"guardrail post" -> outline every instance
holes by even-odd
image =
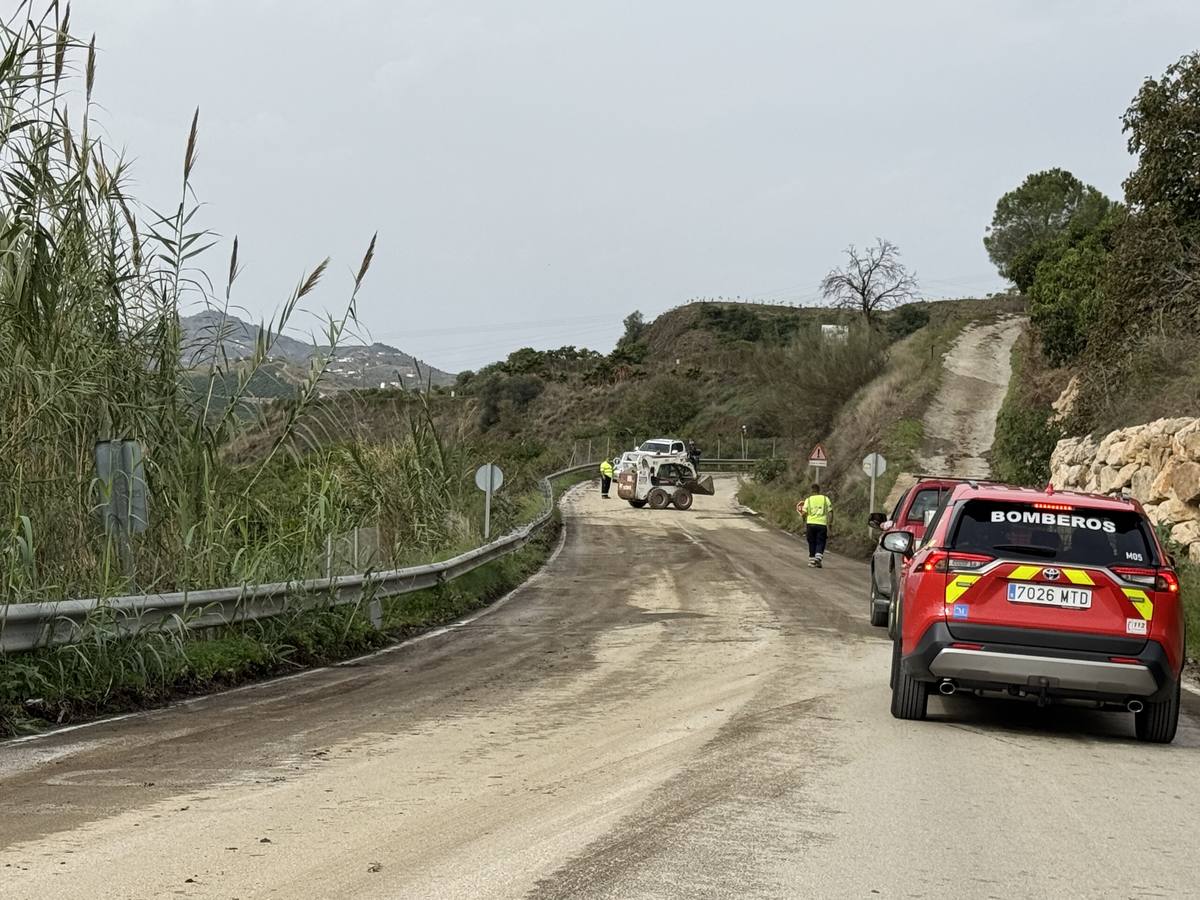
[[[381,601],[377,598],[372,598],[368,605],[368,611],[369,617],[372,627],[376,630],[381,630],[383,625],[383,614]]]

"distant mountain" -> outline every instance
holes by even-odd
[[[328,368],[328,382],[334,387],[343,389],[393,387],[413,388],[427,384],[446,385],[454,383],[456,375],[433,367],[394,347],[381,343],[340,345],[334,349]],[[215,349],[218,337],[229,360],[242,360],[252,356],[261,329],[234,316],[222,317],[218,311],[206,310],[195,315],[180,318],[186,354],[192,366],[202,366]],[[271,359],[297,366],[306,366],[314,354],[328,350],[281,334],[273,343]]]

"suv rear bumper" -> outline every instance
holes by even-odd
[[[938,680],[950,679],[958,683],[999,683],[1019,686],[1037,694],[1043,687],[1073,691],[1090,691],[1109,695],[1145,697],[1155,693],[1159,687],[1147,666],[1140,665],[1028,655],[1016,653],[954,648],[941,649],[929,665],[930,673]]]
[[[1127,655],[1131,662],[1113,662],[1109,653],[1070,647],[1087,641],[1065,632],[1062,636],[1062,648],[1010,642],[1019,634],[1010,629],[996,629],[1005,638],[1004,642],[988,640],[982,635],[971,640],[969,647],[951,635],[946,623],[935,623],[925,634],[915,652],[904,658],[901,663],[910,676],[925,681],[953,681],[960,688],[993,690],[1017,690],[1032,694],[1100,700],[1163,699],[1173,688],[1178,675],[1171,670],[1164,649],[1155,641],[1146,641],[1138,653]]]

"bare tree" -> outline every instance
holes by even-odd
[[[826,275],[821,284],[821,293],[835,308],[860,311],[868,324],[873,324],[879,312],[912,300],[916,293],[918,285],[915,274],[909,273],[899,259],[900,253],[898,247],[890,241],[876,238],[876,244],[860,252],[853,244],[846,251],[848,262],[845,268],[835,268]]]

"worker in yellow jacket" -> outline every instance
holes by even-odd
[[[832,506],[830,499],[822,493],[819,484],[814,483],[811,487],[811,494],[796,507],[799,514],[804,518],[806,526],[806,534],[809,550],[809,567],[822,568],[822,559],[828,542],[828,529]]]
[[[605,459],[600,463],[601,491],[602,498],[609,499],[609,491],[611,484],[614,470],[611,461]]]

